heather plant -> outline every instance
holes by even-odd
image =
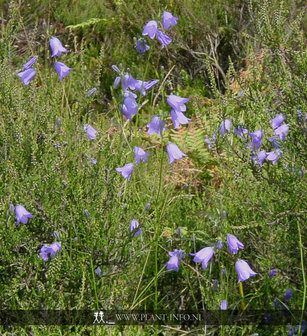
[[[306,323],[305,233],[306,211],[306,53],[299,2],[293,11],[289,2],[267,1],[250,1],[248,7],[236,1],[228,1],[225,9],[218,0],[211,11],[201,1],[167,4],[160,0],[151,6],[119,1],[100,2],[106,17],[96,19],[82,0],[72,11],[87,8],[79,17],[83,22],[68,22],[74,18],[66,1],[49,3],[51,13],[46,22],[27,23],[34,16],[33,7],[44,8],[45,2],[31,2],[29,12],[18,2],[11,1],[1,30],[0,101],[1,200],[0,225],[1,284],[0,291],[1,308],[8,310],[87,310],[208,311],[222,312],[257,310],[279,310],[294,317],[289,325],[240,324],[236,325],[194,325],[188,322],[177,326],[160,325],[136,326],[0,326],[2,334],[38,335],[63,334],[75,335],[142,334],[289,335],[303,333]],[[228,24],[234,29],[239,7],[248,17],[248,28],[241,22],[243,31],[230,37]],[[103,45],[93,62],[92,33],[105,32]],[[198,21],[206,10],[214,20],[205,29]],[[107,40],[112,26],[116,38],[122,29],[124,37],[113,45]],[[199,34],[213,26],[224,33],[203,37]],[[59,29],[54,19],[72,25],[70,33]],[[198,62],[187,64],[183,49]],[[244,70],[237,70],[244,56]],[[42,30],[42,35],[36,40],[36,32]],[[20,37],[26,38],[23,49]]]

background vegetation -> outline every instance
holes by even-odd
[[[272,309],[274,299],[290,311],[306,309],[306,285],[304,260],[306,255],[306,97],[306,13],[303,1],[253,0],[205,1],[201,0],[145,1],[56,1],[1,1],[0,86],[0,129],[1,173],[0,203],[0,299],[2,309],[78,309],[199,310],[203,308],[219,310],[221,301],[227,298],[229,311],[243,305],[253,309]],[[168,326],[124,327],[52,326],[0,327],[2,335],[142,335],[146,334],[169,335],[199,334],[212,335],[288,335],[291,326],[226,326],[206,327],[185,325],[174,328]],[[235,126],[243,125],[251,132],[264,129],[263,148],[271,150],[269,137],[273,135],[270,120],[280,113],[284,115],[290,131],[282,145],[283,154],[274,166],[268,160],[261,168],[251,160],[251,151],[245,144],[248,137],[241,139],[232,132]],[[122,100],[120,90],[112,87],[116,74],[111,67],[114,63],[124,70],[128,67],[133,77],[146,80],[159,79],[159,84],[138,100],[144,104],[131,123],[124,120],[119,106]],[[150,41],[150,51],[141,56],[135,49],[136,41],[149,19],[160,20],[165,9],[179,18],[178,25],[169,30],[173,43],[162,50],[156,41]],[[246,246],[237,256],[247,261],[258,274],[244,283],[244,298],[239,292],[234,264],[237,258],[226,251],[226,234],[235,234]],[[170,94],[190,98],[186,113],[191,122],[174,131],[165,97]],[[54,60],[50,58],[49,38],[56,35],[70,51],[58,59],[74,69],[61,83],[53,67]],[[140,146],[151,154],[147,162],[136,167],[128,183],[114,169],[134,160],[133,146]],[[222,240],[224,248],[216,253],[207,270],[195,264],[189,254],[207,246],[214,246],[218,238]],[[62,249],[57,256],[45,263],[38,257],[41,246],[55,241],[53,231],[59,232]],[[36,78],[25,87],[16,75],[33,55],[38,55]],[[167,130],[162,138],[147,133],[146,126],[154,114],[160,114],[166,121]],[[170,166],[164,146],[169,141],[175,143],[189,156]],[[164,265],[175,248],[186,251],[178,272],[167,271]],[[35,217],[25,225],[17,225],[12,207],[21,204]],[[134,219],[140,222],[144,234],[134,238],[129,231],[129,222]],[[85,123],[100,131],[95,140],[89,141],[82,130]],[[217,128],[226,117],[232,121],[231,133],[221,136]],[[214,132],[218,135],[212,151],[202,140],[211,138]],[[292,289],[294,295],[287,303],[284,299],[286,289]],[[269,278],[269,271],[277,268],[277,276]],[[98,88],[94,95],[87,96],[92,87]],[[101,275],[94,274],[97,267],[101,268]],[[90,158],[98,160],[94,166]]]

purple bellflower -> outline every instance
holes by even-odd
[[[163,48],[167,45],[169,45],[172,41],[172,39],[164,33],[161,31],[157,30],[156,37],[161,44],[162,48]]]
[[[136,164],[137,165],[139,164],[141,160],[144,162],[148,161],[147,160],[147,157],[151,155],[150,154],[145,152],[143,149],[137,146],[134,147],[134,152]]]
[[[178,112],[185,112],[186,110],[185,102],[186,104],[189,100],[189,98],[186,98],[180,97],[176,95],[169,95],[167,98],[167,102],[173,110],[177,111]]]
[[[252,276],[254,276],[258,274],[252,270],[246,261],[242,260],[238,260],[235,265],[235,269],[238,275],[238,279],[239,277],[238,283],[241,282],[243,282],[247,280]]]
[[[220,309],[223,310],[227,310],[227,302],[228,301],[224,300],[221,302]]]
[[[238,127],[234,129],[234,133],[240,137],[241,139],[244,135],[245,134],[249,133],[247,132],[249,131],[245,128],[241,126],[238,126]]]
[[[251,144],[253,151],[256,148],[257,151],[260,147],[262,143],[263,132],[264,131],[260,129],[252,133],[248,133],[250,134],[248,135],[252,137],[252,144]]]
[[[157,22],[154,20],[150,20],[143,28],[142,36],[148,35],[151,39],[154,39],[158,30],[157,27]]]
[[[171,116],[174,128],[175,129],[177,129],[180,125],[187,124],[188,124],[191,119],[187,118],[182,112],[174,110],[171,110]]]
[[[37,61],[37,57],[32,57],[30,60],[23,65],[23,68],[26,70],[30,68],[31,68],[32,65]]]
[[[15,207],[16,221],[16,225],[18,225],[21,221],[21,223],[25,224],[27,223],[29,218],[33,218],[33,215],[26,210],[24,206],[20,205],[18,205]]]
[[[55,69],[59,76],[59,80],[62,81],[63,77],[68,76],[70,71],[74,69],[72,68],[70,68],[63,63],[61,62],[56,62],[54,66]]]
[[[55,255],[57,253],[61,250],[61,244],[57,242],[54,243],[53,242],[50,246],[44,245],[41,248],[40,254],[42,259],[42,260],[47,261],[48,259],[52,259]]]
[[[216,248],[218,249],[222,249],[223,245],[221,240],[217,240],[216,244]]]
[[[131,233],[133,233],[133,236],[140,236],[142,233],[143,232],[142,229],[137,230],[137,229],[139,226],[139,222],[135,220],[132,220],[130,223],[130,228],[129,226],[130,232]]]
[[[271,269],[269,275],[270,278],[272,278],[277,275],[277,270],[275,269]]]
[[[96,138],[96,133],[99,132],[92,127],[93,126],[88,125],[84,125],[83,130],[87,135],[89,140],[92,140]]]
[[[142,54],[146,52],[150,48],[146,43],[146,42],[143,38],[139,38],[136,43],[136,47],[137,51],[138,51]]]
[[[126,164],[122,167],[118,168],[115,168],[116,171],[121,173],[122,176],[129,181],[134,168],[133,164],[131,163],[127,163],[129,164]]]
[[[101,268],[99,266],[94,270],[96,271],[94,271],[96,275],[100,276],[101,272]]]
[[[170,26],[175,26],[177,23],[178,18],[173,16],[170,12],[166,11],[164,11],[163,14],[163,26],[166,31]]]
[[[180,260],[181,259],[184,257],[184,251],[176,249],[172,252],[168,252],[169,256],[170,254],[170,258],[169,260],[165,265],[167,270],[173,270],[177,272],[178,272],[179,268]]]
[[[289,130],[289,126],[286,124],[282,124],[282,125],[275,129],[274,131],[274,135],[278,136],[279,137],[281,141],[285,141],[285,139],[286,135]]]
[[[126,90],[124,101],[122,105],[122,112],[130,121],[132,117],[133,116],[137,113],[137,109],[138,105],[135,99],[131,94],[131,92],[128,93]]]
[[[258,152],[256,156],[252,156],[253,161],[257,164],[259,164],[260,167],[262,167],[263,163],[267,156],[267,154],[265,150],[262,150]]]
[[[244,245],[238,240],[236,236],[230,234],[228,235],[227,236],[227,241],[228,249],[230,254],[237,254],[239,249],[243,249],[244,247]]]
[[[21,80],[22,83],[27,86],[31,80],[35,77],[36,73],[36,70],[32,68],[31,68],[29,69],[28,69],[18,73],[17,76],[19,76]]]
[[[265,153],[267,154],[267,160],[271,161],[274,166],[277,161],[279,157],[281,157],[283,152],[278,147],[276,150],[269,152]]]
[[[172,164],[173,164],[175,160],[176,160],[183,159],[181,158],[188,156],[182,152],[178,147],[176,144],[170,143],[166,146],[166,148],[169,158],[169,163]]]
[[[162,135],[162,132],[164,128],[164,121],[159,118],[161,117],[155,116],[154,115],[150,123],[147,125],[149,129],[148,130],[148,134],[156,133],[157,134],[160,136]]]
[[[279,139],[274,136],[272,138],[271,136],[268,140],[271,142],[271,146],[274,148],[280,148],[281,144],[280,139]]]
[[[206,247],[195,253],[190,253],[191,256],[195,256],[194,257],[193,261],[197,263],[202,263],[202,267],[205,271],[207,269],[208,263],[211,259],[213,257],[214,251],[212,247]]]
[[[270,121],[271,124],[273,129],[275,129],[279,127],[283,122],[285,118],[284,118],[283,114],[280,114],[278,115]]]
[[[68,50],[65,48],[63,46],[59,39],[55,37],[52,37],[49,42],[50,44],[51,50],[52,52],[51,57],[57,56],[61,56],[62,53],[68,53]]]
[[[292,290],[291,289],[287,289],[285,293],[285,301],[289,301],[291,299],[292,295]]]
[[[220,134],[223,135],[227,132],[230,132],[231,125],[231,121],[229,119],[225,119],[224,122],[223,120],[220,126]]]

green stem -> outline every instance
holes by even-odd
[[[298,220],[297,222],[297,226],[299,238],[300,259],[302,273],[303,287],[303,296],[301,310],[300,322],[299,324],[298,335],[300,334],[301,330],[301,325],[303,320],[305,308],[306,300],[306,279],[304,265],[304,254],[302,241],[300,224]]]

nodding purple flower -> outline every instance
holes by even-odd
[[[252,137],[252,143],[251,145],[253,150],[256,149],[257,151],[260,147],[262,143],[263,132],[264,131],[260,129],[252,133],[248,133],[250,134],[248,135]]]
[[[61,56],[62,53],[68,53],[68,50],[65,48],[63,46],[59,39],[55,37],[52,37],[49,42],[50,44],[51,50],[52,52],[51,57],[57,56]]]
[[[94,270],[96,271],[94,271],[96,275],[100,276],[101,272],[101,268],[99,266]]]
[[[139,38],[136,43],[136,47],[137,51],[138,51],[142,54],[146,52],[150,48],[146,43],[146,42],[143,38]]]
[[[32,65],[37,61],[37,57],[32,57],[30,60],[23,65],[23,68],[26,70],[30,68],[31,68]]]
[[[223,245],[221,240],[217,240],[216,244],[216,248],[218,249],[222,249]]]
[[[267,156],[267,154],[265,150],[262,150],[258,152],[256,156],[252,156],[252,158],[255,163],[255,164],[259,164],[260,167],[262,167],[263,163]]]
[[[134,79],[130,74],[128,85],[130,90],[136,90],[143,94],[144,96],[146,93],[146,91],[150,89],[158,83],[158,80],[146,81],[138,80]]]
[[[212,142],[209,138],[205,138],[204,141],[204,142],[208,144],[208,148],[211,149],[212,149]]]
[[[209,262],[213,256],[214,252],[213,248],[211,247],[206,247],[195,253],[190,253],[191,256],[195,256],[194,257],[193,261],[196,263],[202,263],[202,267],[205,271],[206,270]]]
[[[151,155],[150,154],[144,151],[141,147],[135,146],[134,149],[135,160],[137,165],[139,164],[141,160],[144,162],[148,161],[147,160],[147,157]]]
[[[147,35],[152,39],[154,39],[158,30],[157,27],[157,22],[154,20],[150,20],[143,28],[142,36],[143,35]]]
[[[130,223],[130,228],[129,226],[130,232],[131,233],[133,233],[133,236],[140,236],[142,233],[143,232],[142,229],[137,230],[137,229],[139,226],[139,222],[135,220],[132,220]]]
[[[176,144],[170,143],[166,146],[166,148],[169,158],[169,163],[172,164],[176,160],[183,159],[181,158],[188,156],[182,152],[178,147]]]
[[[20,205],[18,205],[15,207],[16,221],[16,225],[18,225],[21,221],[21,223],[25,224],[27,223],[29,218],[33,218],[33,215],[26,210],[24,206]]]
[[[223,120],[220,126],[220,134],[223,135],[227,132],[230,132],[231,125],[231,121],[229,119],[225,119],[224,122]]]
[[[269,275],[270,278],[272,278],[277,275],[277,270],[275,269],[271,269]]]
[[[170,254],[170,258],[169,260],[165,265],[167,270],[173,270],[177,272],[178,272],[180,263],[180,261],[184,256],[184,252],[185,251],[176,249],[172,252],[168,252],[169,256]]]
[[[278,136],[279,137],[281,141],[285,141],[286,134],[287,134],[289,130],[289,126],[286,124],[284,124],[280,126],[274,130],[274,135]]]
[[[177,129],[180,125],[187,124],[188,124],[191,119],[187,118],[183,113],[175,110],[171,110],[171,116],[174,128],[175,129]]]
[[[56,62],[54,66],[55,69],[59,76],[59,80],[62,81],[63,77],[68,76],[70,71],[74,69],[72,68],[70,68],[63,63],[61,62]]]
[[[92,140],[96,138],[96,133],[99,132],[92,127],[93,126],[88,125],[84,125],[83,130],[87,135],[89,140]]]
[[[278,158],[282,156],[283,151],[278,148],[276,150],[269,152],[265,153],[267,154],[267,160],[271,161],[274,166],[278,159]]]
[[[55,242],[56,243],[52,243],[50,246],[44,245],[41,248],[40,254],[42,259],[42,260],[47,261],[48,259],[52,259],[55,255],[57,253],[61,250],[61,243]]]
[[[87,94],[88,97],[90,97],[96,93],[97,89],[98,88],[92,88],[92,90],[91,88]]]
[[[228,305],[226,300],[224,300],[221,302],[220,309],[223,310],[227,310],[227,305]]]
[[[20,78],[22,83],[27,86],[30,82],[34,78],[36,74],[36,70],[32,68],[31,68],[24,71],[18,73],[17,76],[21,77]]]
[[[249,131],[245,128],[241,126],[238,126],[238,127],[234,129],[234,133],[240,137],[241,139],[244,135],[245,134],[249,133],[247,132]]]
[[[178,112],[184,112],[186,111],[186,107],[185,105],[189,100],[189,98],[186,98],[180,97],[176,95],[169,95],[167,98],[167,102],[173,110],[177,111]]]
[[[252,270],[246,261],[242,260],[238,260],[235,265],[235,269],[238,275],[238,279],[239,277],[238,283],[241,282],[243,282],[247,280],[252,276],[254,276],[258,274]]]
[[[157,30],[156,37],[161,44],[162,48],[163,48],[167,45],[169,45],[172,41],[172,39],[164,33],[161,31]]]
[[[274,148],[279,148],[281,145],[281,143],[279,139],[274,136],[272,138],[271,136],[268,140],[271,142],[271,146]]]
[[[244,245],[238,240],[236,236],[230,234],[228,235],[227,236],[227,241],[228,249],[230,254],[237,254],[239,249],[244,249]]]
[[[173,16],[170,12],[166,11],[164,11],[163,14],[163,26],[166,31],[170,26],[174,26],[178,24],[177,23],[178,18]]]
[[[132,116],[133,116],[137,113],[137,109],[138,105],[135,99],[131,96],[129,96],[125,97],[125,98],[121,109],[123,114],[130,120],[131,120]]]
[[[164,128],[164,121],[159,118],[161,117],[155,116],[154,115],[151,121],[147,126],[149,127],[148,132],[148,134],[156,133],[157,134],[160,136],[162,135],[162,132]]]
[[[289,301],[291,299],[292,295],[292,290],[291,289],[287,289],[285,293],[285,301]]]
[[[271,124],[273,129],[275,129],[279,127],[283,122],[285,119],[283,115],[284,114],[280,114],[278,115],[270,121]]]
[[[116,171],[121,173],[122,176],[129,181],[134,168],[133,164],[131,163],[127,163],[129,164],[126,164],[122,167],[118,168],[115,168]]]

